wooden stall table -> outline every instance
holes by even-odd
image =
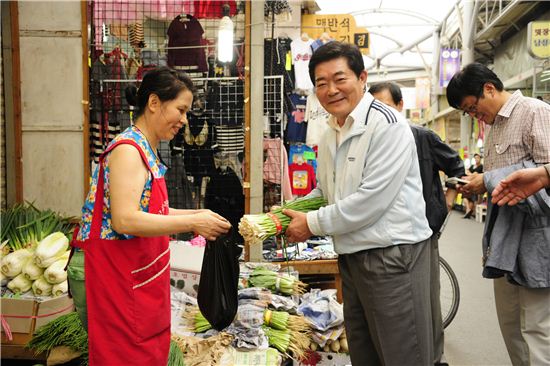
[[[325,276],[329,276],[333,278],[330,282],[333,285],[329,287],[335,288],[338,302],[342,303],[342,283],[339,271],[337,259],[331,259],[329,260],[313,260],[309,261],[299,260],[295,260],[280,262],[273,262],[281,265],[281,267],[285,267],[289,266],[298,272],[300,276],[316,277],[314,275]]]

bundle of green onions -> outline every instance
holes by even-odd
[[[328,203],[323,197],[314,197],[316,198],[300,199],[283,204],[283,206],[268,213],[252,215],[244,215],[239,222],[239,232],[245,240],[249,241],[264,240],[274,235],[279,235],[284,233],[290,222],[290,218],[282,213],[282,209],[290,209],[302,212],[307,212],[317,210]]]
[[[303,359],[306,352],[309,348],[310,341],[307,335],[303,333],[289,330],[279,330],[266,326],[262,326],[263,329],[268,339],[269,345],[275,347],[281,352],[285,354],[291,351],[295,358],[299,359]]]
[[[183,316],[187,323],[189,329],[196,333],[201,333],[206,331],[212,328],[211,324],[207,320],[200,311],[198,307],[195,306],[191,307],[186,307],[185,311]]]
[[[83,358],[83,364],[87,364],[88,346],[88,338],[87,333],[80,320],[78,313],[73,312],[59,317],[39,328],[26,347],[33,350],[37,354],[48,351],[57,346],[67,346],[75,351],[80,352]]]
[[[264,313],[264,324],[278,330],[284,330],[288,329],[292,331],[308,334],[312,331],[307,320],[303,316],[291,315],[287,312],[281,311],[277,311],[266,309]]]
[[[167,366],[185,366],[184,356],[183,352],[179,347],[177,343],[174,339],[171,339],[170,344],[169,358],[168,361]]]
[[[72,218],[66,218],[61,216],[52,210],[39,210],[31,203],[21,203],[0,212],[0,220],[2,223],[2,229],[0,233],[0,241],[2,244],[2,250],[5,255],[10,251],[14,251],[24,248],[34,247],[43,239],[52,233],[60,231],[67,235],[72,231],[73,227],[71,223]]]
[[[251,273],[248,281],[251,287],[257,287],[266,288],[272,291],[279,292],[288,295],[300,295],[305,293],[306,284],[287,274],[279,273],[260,267],[258,267]]]
[[[266,309],[264,312],[264,325],[279,330],[288,330],[305,334],[310,334],[311,329],[307,320],[301,316],[291,315],[287,312],[281,311],[277,311]],[[197,307],[187,308],[183,316],[187,322],[189,329],[193,330],[196,333],[202,333],[212,328],[207,319],[205,318]]]

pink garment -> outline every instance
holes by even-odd
[[[205,247],[206,245],[206,240],[203,236],[199,235],[197,235],[189,241],[192,246]]]
[[[146,11],[144,15],[147,17],[158,20],[168,20],[172,19],[177,16],[183,14],[189,14],[193,15],[195,11],[194,0],[149,0],[152,5],[150,10]]]
[[[264,138],[263,145],[264,155],[265,157],[263,179],[274,184],[281,184],[283,197],[284,200],[292,200],[293,196],[290,182],[288,166],[288,158],[287,153],[280,138]],[[282,152],[283,170],[283,179],[281,183],[281,154]]]

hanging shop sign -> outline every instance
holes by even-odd
[[[533,57],[541,59],[550,58],[550,20],[543,20],[541,21],[533,21],[528,24],[528,40],[529,52]]]
[[[423,109],[427,109],[430,105],[430,78],[415,78],[416,98],[416,108]]]
[[[460,51],[457,49],[443,48],[440,53],[439,68],[439,86],[442,87],[447,87],[447,86],[454,74],[460,70]]]
[[[369,34],[366,28],[356,26],[355,18],[351,15],[341,14],[307,15],[302,15],[301,22],[302,32],[306,32],[311,38],[316,39],[320,38],[321,34],[326,33],[332,38],[339,41],[356,44],[364,55],[369,54],[370,39]]]

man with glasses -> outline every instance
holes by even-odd
[[[488,215],[484,235],[484,277],[494,278],[495,301],[500,328],[513,365],[550,365],[550,255],[550,217],[529,215],[512,206],[508,211],[489,202]],[[550,162],[550,105],[533,98],[524,97],[519,89],[512,94],[504,90],[503,84],[496,74],[484,65],[474,63],[467,66],[453,77],[447,88],[447,98],[450,105],[491,126],[485,142],[485,160],[484,173],[464,177],[471,182],[463,186],[462,192],[481,194],[492,189],[499,182],[494,179],[500,171],[525,164],[541,165]],[[490,266],[498,255],[511,259],[507,270]],[[512,245],[517,245],[516,251],[510,252]],[[502,225],[505,217],[510,219]]]

